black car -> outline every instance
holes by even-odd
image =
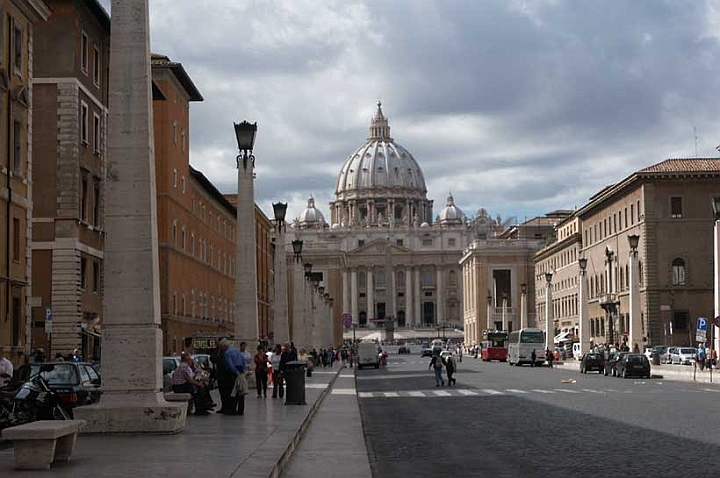
[[[580,365],[580,373],[586,373],[589,371],[596,371],[599,373],[605,373],[605,360],[603,355],[598,353],[586,353],[582,358]]]
[[[651,370],[648,358],[643,354],[631,353],[633,354],[623,354],[617,362],[615,366],[618,377],[627,378],[633,376],[650,379],[651,375]]]
[[[617,372],[616,365],[619,359],[623,356],[627,354],[627,352],[612,352],[609,356],[605,361],[604,375],[606,376],[610,375],[617,376]]]
[[[60,361],[62,362],[47,362],[42,365],[53,365],[52,370],[41,372],[42,377],[46,380],[50,388],[58,394],[61,405],[67,410],[80,406],[98,402],[101,391],[100,387],[101,383],[100,376],[95,368],[90,363],[80,362]],[[19,367],[14,375],[14,380],[23,382],[38,372],[41,364],[35,363]]]

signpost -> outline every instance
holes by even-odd
[[[707,337],[708,319],[703,317],[698,317],[697,321],[696,330],[696,342],[699,342],[703,343],[707,341]]]
[[[342,325],[346,327],[350,327],[352,324],[352,318],[351,314],[345,313],[341,315],[341,321]]]

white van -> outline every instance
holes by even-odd
[[[581,345],[578,341],[577,343],[573,343],[572,348],[573,358],[574,356],[575,360],[579,361],[582,359],[581,346],[580,348]]]
[[[377,369],[379,368],[379,359],[378,346],[373,342],[362,342],[357,345],[357,367],[360,369],[366,366],[372,366]]]

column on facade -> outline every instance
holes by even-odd
[[[343,291],[343,295],[342,314],[351,314],[350,289],[350,274],[348,269],[343,269],[342,275]]]
[[[520,328],[528,328],[528,319],[527,296],[527,292],[523,292],[525,293],[521,293],[521,297]]]
[[[393,199],[389,199],[391,200],[388,200],[387,215],[388,224],[394,227],[395,223],[395,203]]]
[[[366,288],[367,310],[367,314],[368,320],[375,318],[375,312],[374,305],[375,307],[374,296],[374,284],[373,269],[368,266],[366,274]]]
[[[553,323],[554,321],[554,310],[552,296],[552,282],[546,282],[545,320],[545,345],[546,349],[547,349],[554,345]]]
[[[487,306],[486,319],[486,330],[493,330],[492,318],[493,314],[493,307],[492,298],[488,298]]]
[[[415,324],[422,324],[422,314],[423,314],[421,302],[422,294],[420,283],[421,268],[418,266],[413,268],[413,279],[414,277],[413,289],[414,299],[413,306],[416,316]]]
[[[398,308],[396,290],[397,272],[396,268],[391,266],[391,272],[390,283],[387,288],[388,294],[388,302],[392,305],[392,309],[386,313],[392,313],[394,319],[397,321],[399,306]]]
[[[412,225],[412,208],[411,201],[407,199],[406,204],[406,208],[405,212],[406,218],[406,226],[409,227]]]
[[[352,266],[350,274],[350,312],[352,316],[352,320],[354,325],[358,325],[358,287],[357,268],[353,267]]]
[[[580,345],[580,353],[583,354],[589,351],[590,347],[590,327],[588,315],[587,290],[586,271],[580,268],[578,283],[579,281],[578,294],[579,331]]]
[[[445,322],[445,293],[443,275],[443,271],[439,266],[436,270],[436,286],[437,298],[436,323],[441,323]]]
[[[503,331],[507,331],[508,330],[507,309],[507,300],[503,298],[502,307],[502,325]]]
[[[414,317],[413,302],[414,293],[413,284],[413,276],[412,267],[406,266],[404,270],[405,272],[405,302],[406,324],[410,325],[415,323]]]

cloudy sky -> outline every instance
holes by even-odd
[[[673,157],[716,156],[720,134],[720,0],[604,0],[435,0],[151,0],[151,48],[183,64],[206,99],[191,106],[191,162],[226,193],[235,189],[233,120],[258,121],[256,200],[270,214],[270,201],[289,200],[291,218],[297,215],[311,192],[325,213],[342,161],[365,140],[377,99],[382,100],[395,140],[413,153],[424,172],[430,196],[439,210],[451,190],[458,205],[471,215],[480,207],[520,220],[555,209],[581,207],[594,192],[642,167]]]

